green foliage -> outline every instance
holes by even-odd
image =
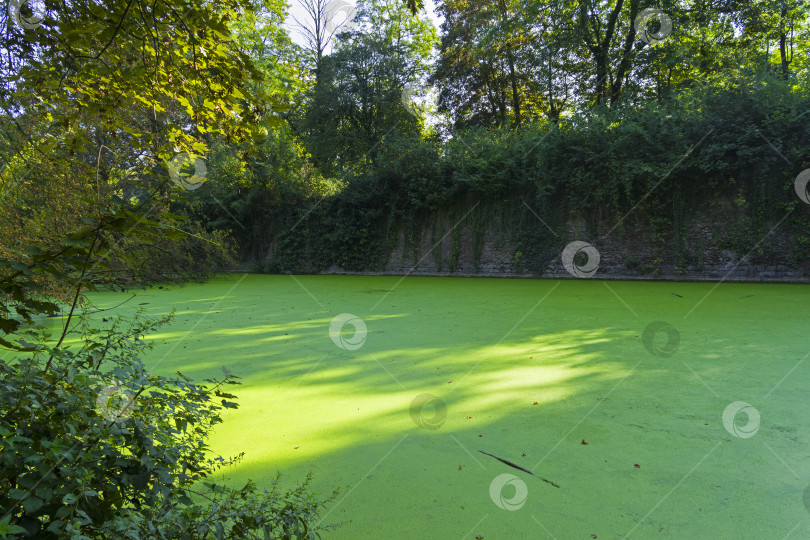
[[[392,239],[401,232],[414,250],[420,234],[434,230],[431,247],[450,230],[445,218],[452,213],[459,218],[478,201],[479,205],[450,237],[449,251],[433,257],[437,267],[456,269],[463,232],[470,238],[474,261],[479,262],[484,234],[491,228],[505,234],[513,250],[521,252],[521,268],[541,274],[566,243],[565,223],[573,216],[584,220],[592,234],[618,223],[618,233],[626,232],[642,221],[652,225],[655,258],[672,257],[682,268],[703,256],[684,237],[697,211],[708,211],[724,201],[744,200],[745,230],[729,229],[725,246],[743,256],[789,209],[799,209],[788,218],[786,228],[798,232],[795,223],[806,218],[807,209],[796,201],[792,186],[800,164],[810,152],[810,132],[806,120],[810,97],[777,78],[746,77],[727,88],[697,87],[686,91],[673,103],[650,103],[632,108],[617,107],[600,115],[578,115],[552,126],[545,122],[529,123],[519,129],[507,127],[461,129],[446,143],[398,134],[379,143],[379,160],[365,172],[347,175],[345,188],[335,194],[311,195],[277,208],[284,220],[263,238],[266,251],[276,242],[272,271],[317,272],[336,264],[352,270],[381,269],[387,260]]]
[[[101,3],[88,0],[65,5],[46,1],[44,18],[32,29],[15,21],[15,10],[3,10],[0,44],[5,52],[0,68],[0,224],[10,232],[0,249],[0,345],[13,346],[5,336],[18,330],[33,312],[52,312],[54,298],[80,303],[82,290],[96,283],[181,278],[188,267],[195,278],[209,273],[207,267],[227,264],[228,250],[222,231],[208,232],[189,222],[185,239],[179,216],[170,211],[171,202],[182,196],[169,182],[165,162],[180,151],[201,156],[213,136],[241,141],[243,152],[250,153],[252,140],[265,129],[257,120],[273,125],[273,114],[283,109],[285,105],[256,86],[263,74],[237,45],[231,30],[237,19],[244,23],[255,22],[252,4],[241,0],[189,3],[182,0],[163,0],[148,5],[123,1]]]
[[[166,0],[145,4],[124,1],[102,2],[84,0],[66,5],[48,2],[45,17],[36,29],[25,29],[9,20],[0,38],[3,50],[12,52],[11,61],[0,69],[4,89],[11,91],[2,96],[2,108],[8,113],[21,110],[46,120],[55,136],[40,141],[40,148],[45,153],[62,145],[85,152],[93,129],[114,133],[135,150],[148,150],[166,161],[179,150],[202,156],[207,150],[207,143],[199,135],[216,134],[231,138],[250,139],[256,131],[258,114],[279,104],[275,97],[247,91],[249,82],[261,76],[246,53],[233,46],[230,25],[238,19],[252,17],[251,3],[241,0],[220,0],[200,4],[181,0]],[[159,144],[143,132],[148,130],[138,106],[147,108],[153,118],[160,117],[166,129]],[[194,132],[187,128],[190,121]]]
[[[471,246],[474,271],[479,272],[485,239],[487,232],[487,228],[491,222],[491,206],[487,206],[481,207],[480,205],[470,211],[469,218],[469,224],[470,242]]]
[[[601,114],[601,110],[649,101],[670,101],[676,94],[700,84],[723,86],[732,78],[743,73],[769,73],[790,81],[807,76],[808,20],[809,2],[798,0],[687,3],[668,1],[652,4],[640,1],[548,0],[513,1],[445,0],[437,5],[444,20],[434,82],[441,87],[440,110],[448,114],[454,129],[475,126],[517,125],[544,117],[556,123],[575,113]],[[662,17],[650,17],[645,28],[636,28],[636,19],[644,9],[662,10],[671,25],[668,31],[662,27]],[[664,40],[645,39],[645,31],[654,33],[662,29]]]
[[[222,421],[220,410],[238,406],[228,387],[240,382],[225,369],[225,377],[198,384],[178,373],[177,377],[163,377],[147,372],[140,356],[154,344],[145,342],[143,337],[172,319],[150,320],[137,315],[130,325],[119,316],[102,330],[85,325],[80,346],[72,349],[40,342],[33,354],[0,363],[0,492],[0,506],[8,538],[291,538],[316,538],[317,514],[323,503],[306,493],[306,484],[285,493],[280,491],[277,480],[263,493],[251,482],[238,489],[205,481],[216,471],[239,460],[241,455],[228,459],[210,453],[206,440],[214,426]]]
[[[448,270],[452,273],[456,272],[459,267],[459,260],[461,248],[461,234],[464,223],[463,222],[454,228],[451,234],[451,247],[450,256],[448,262]]]
[[[181,233],[165,228],[139,214],[124,210],[101,218],[84,218],[85,227],[70,234],[59,247],[51,251],[44,251],[35,245],[27,246],[26,254],[18,253],[14,259],[0,259],[0,328],[4,333],[0,338],[0,345],[10,348],[31,350],[28,346],[21,347],[11,342],[9,337],[33,322],[33,316],[55,313],[58,309],[44,284],[54,281],[74,291],[73,300],[74,309],[84,289],[94,290],[96,271],[112,271],[109,256],[117,246],[115,235],[128,235],[132,237],[177,239]]]
[[[322,200],[309,200],[295,209],[295,213],[289,216],[276,237],[277,246],[270,270],[285,272],[315,272],[325,269],[334,264],[351,271],[374,270],[381,269],[387,260],[387,213],[385,207],[385,193],[381,185],[372,183],[374,178],[357,181],[336,195]]]
[[[186,219],[181,223],[184,227],[182,235],[172,238],[167,237],[157,238],[148,244],[134,238],[122,237],[115,252],[110,256],[112,269],[109,273],[94,278],[95,284],[138,285],[172,282],[183,282],[189,280],[202,281],[217,273],[233,268],[236,264],[234,242],[227,230],[206,231],[199,223]],[[126,254],[127,260],[123,260],[119,254]]]

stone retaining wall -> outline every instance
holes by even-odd
[[[583,222],[571,221],[563,238],[583,240],[597,248],[601,261],[593,277],[602,279],[705,281],[806,282],[810,282],[810,261],[806,260],[799,264],[791,261],[792,240],[785,232],[778,229],[755,245],[749,254],[736,254],[719,246],[724,233],[716,223],[729,223],[719,211],[712,216],[715,221],[697,221],[689,228],[685,238],[688,255],[687,260],[678,261],[669,246],[672,239],[659,239],[657,250],[653,228],[640,219],[625,231],[612,231],[609,223],[599,227],[597,238],[588,235]],[[515,250],[504,234],[491,227],[485,236],[479,267],[475,269],[469,231],[463,228],[456,234],[454,255],[454,241],[452,231],[445,231],[438,242],[424,230],[416,249],[406,241],[404,234],[400,234],[383,272],[346,272],[337,266],[321,273],[331,274],[458,276],[575,278],[564,267],[560,256],[555,257],[541,274],[522,271],[515,257]],[[771,254],[766,257],[759,251],[762,246]],[[452,268],[455,257],[456,267]]]

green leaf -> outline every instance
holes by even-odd
[[[13,488],[8,491],[8,496],[13,499],[17,500],[21,500],[29,496],[30,493],[27,491]]]
[[[29,513],[34,513],[42,507],[44,501],[36,496],[31,496],[23,500],[22,506],[25,511]]]
[[[44,500],[48,500],[53,496],[53,492],[51,488],[46,486],[41,486],[36,488],[34,492],[36,496]]]
[[[93,227],[98,227],[99,225],[98,221],[92,218],[86,217],[81,217],[80,220],[82,222]]]
[[[8,515],[0,519],[0,536],[4,537],[8,535],[15,534],[23,534],[27,532],[25,528],[10,523],[11,515]]]
[[[7,334],[11,334],[15,332],[20,326],[20,321],[13,319],[0,316],[0,330]],[[8,347],[7,342],[4,342],[3,345]]]
[[[26,265],[16,261],[11,261],[10,266],[15,269],[22,272],[26,275],[32,275],[33,273],[30,268]]]

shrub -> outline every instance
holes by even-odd
[[[307,493],[309,477],[297,489],[281,492],[277,480],[262,492],[251,481],[239,489],[205,481],[214,471],[237,462],[243,455],[227,459],[211,453],[206,441],[211,429],[221,421],[220,410],[238,407],[227,387],[240,382],[224,368],[224,377],[198,384],[179,373],[176,378],[149,374],[139,356],[150,347],[141,336],[168,322],[173,315],[154,321],[137,314],[131,323],[117,317],[106,331],[84,325],[82,345],[76,349],[37,343],[35,352],[11,361],[0,361],[0,512],[0,538],[161,538],[165,539],[230,538],[316,538],[319,530],[333,527],[313,525],[324,502]]]

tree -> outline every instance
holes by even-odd
[[[571,5],[563,2],[520,2],[512,0],[500,0],[493,4],[472,0],[451,0],[441,4],[440,9],[445,18],[439,58],[433,80],[442,87],[439,99],[440,110],[450,114],[458,128],[471,125],[520,125],[543,114],[556,120],[570,102],[572,61],[577,58],[570,26],[563,21],[571,17]]]
[[[427,19],[410,16],[399,3],[389,0],[357,3],[357,29],[340,35],[333,53],[323,59],[321,77],[311,93],[309,102],[300,121],[296,125],[317,167],[326,175],[340,176],[340,171],[361,171],[374,161],[386,135],[394,131],[411,136],[419,136],[424,120],[410,113],[403,102],[403,91],[408,83],[418,83],[426,77],[429,65],[428,61],[435,38],[435,30]]]
[[[631,56],[636,35],[634,21],[639,12],[640,0],[617,0],[605,4],[587,0],[579,3],[578,24],[579,35],[594,63],[594,78],[593,87],[596,104],[613,104],[618,100],[625,78],[628,74],[633,60]]]
[[[335,16],[328,11],[329,0],[301,0],[300,4],[304,9],[307,19],[302,21],[294,17],[294,19],[309,46],[310,50],[315,55],[315,70],[317,74],[321,60],[328,45],[338,28],[330,28],[330,23]]]
[[[335,0],[300,0],[300,4],[304,10],[306,17],[303,21],[293,17],[298,27],[299,31],[307,42],[310,51],[314,56],[316,77],[320,70],[322,59],[327,49],[337,33],[341,30],[342,25],[338,25],[334,22],[348,23],[353,16],[353,10],[348,9],[349,5]]]
[[[146,374],[139,359],[144,335],[167,321],[144,321],[97,332],[82,307],[83,291],[94,289],[99,269],[111,269],[110,257],[119,245],[156,243],[188,237],[170,223],[169,206],[179,197],[165,173],[178,177],[177,155],[204,156],[215,137],[241,143],[240,156],[255,152],[255,137],[262,134],[261,119],[279,122],[270,112],[283,108],[286,97],[264,91],[263,70],[239,45],[234,27],[255,17],[254,7],[244,0],[215,0],[203,3],[169,0],[151,2],[81,0],[68,4],[48,2],[41,20],[25,10],[2,11],[0,109],[2,116],[0,176],[4,219],[11,223],[28,213],[48,232],[20,230],[14,243],[4,244],[0,257],[0,346],[17,351],[9,360],[0,360],[0,432],[4,441],[0,454],[0,534],[10,538],[109,538],[113,537],[202,538],[315,537],[310,523],[321,504],[300,489],[282,495],[275,487],[261,494],[251,482],[242,489],[198,483],[230,460],[208,458],[205,440],[221,409],[236,407],[223,385],[235,382],[232,376],[200,386],[183,377],[168,379]],[[66,321],[58,337],[34,339],[34,319],[60,310],[47,284],[70,290]],[[71,215],[43,220],[34,207],[40,186],[55,190],[46,200],[63,200],[59,210]],[[82,328],[79,349],[68,349],[64,341],[76,324]],[[104,385],[127,398],[101,407]],[[152,398],[132,413],[134,400],[147,394]],[[157,207],[166,219],[157,222],[150,212]],[[114,163],[100,157],[117,151]]]
[[[778,71],[783,79],[788,79],[790,72],[790,67],[796,57],[796,51],[802,36],[806,35],[810,13],[810,3],[805,0],[770,0],[761,2],[746,2],[741,12],[741,22],[745,28],[745,36],[748,44],[765,50],[766,56],[770,56],[771,45],[775,44],[773,55],[777,55]]]
[[[471,124],[498,125],[506,123],[511,115],[510,110],[509,72],[503,62],[503,57],[495,53],[501,43],[502,34],[498,30],[498,14],[491,4],[477,0],[448,0],[438,6],[443,16],[440,56],[432,79],[441,89],[439,95],[439,110],[451,115],[457,128]],[[520,97],[513,94],[511,100],[513,113],[515,104],[520,104]]]

